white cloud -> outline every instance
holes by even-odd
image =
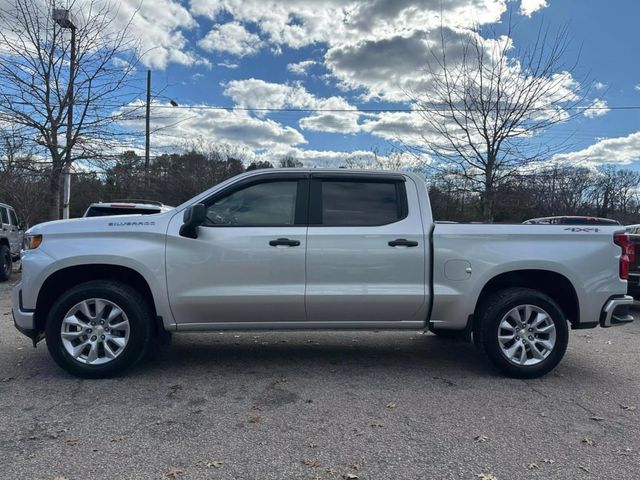
[[[598,90],[602,90],[606,88],[608,86],[604,83],[599,81],[596,81],[593,85],[594,89]]]
[[[640,131],[623,137],[603,139],[588,147],[583,150],[556,155],[553,160],[578,165],[620,164],[629,164],[640,159]]]
[[[296,148],[289,148],[265,153],[258,156],[259,160],[267,160],[275,164],[278,158],[291,157],[301,161],[304,167],[333,168],[346,167],[351,168],[370,169],[374,168],[381,169],[395,169],[408,168],[429,162],[429,158],[425,156],[421,157],[401,152],[393,152],[386,154],[380,154],[370,150],[357,150],[348,152],[327,150],[307,150]]]
[[[226,61],[224,61],[216,64],[219,66],[223,68],[231,69],[235,69],[238,68],[239,65],[237,63],[233,63]]]
[[[318,62],[312,60],[300,61],[302,62],[292,63],[287,65],[287,69],[291,72],[298,75],[306,75],[309,68],[318,63]]]
[[[521,14],[529,17],[535,12],[544,8],[548,7],[548,3],[547,0],[521,0],[520,9]]]
[[[440,0],[324,0],[320,1],[294,0],[271,2],[260,0],[191,0],[191,12],[195,15],[204,16],[215,21],[222,12],[229,14],[237,21],[257,25],[266,40],[274,45],[298,48],[322,42],[332,45],[355,42],[362,39],[381,38],[400,33],[407,35],[416,30],[422,31],[436,28],[443,24],[447,26],[466,27],[498,21],[506,8],[506,0],[451,0],[444,3]]]
[[[231,98],[236,105],[244,108],[259,109],[280,109],[284,108],[318,110],[335,110],[326,112],[314,112],[300,121],[301,128],[310,130],[339,133],[356,133],[360,128],[358,124],[359,112],[345,100],[340,97],[319,98],[307,91],[300,83],[286,84],[271,83],[258,79],[253,78],[244,80],[234,80],[227,83],[223,94]],[[353,112],[335,111],[337,110],[354,110]],[[256,113],[264,115],[264,111]]]
[[[303,135],[294,128],[282,125],[270,119],[262,119],[251,116],[246,112],[221,109],[213,109],[206,105],[196,105],[172,107],[167,103],[157,103],[152,105],[151,111],[152,125],[152,142],[155,148],[169,148],[174,150],[182,146],[186,139],[202,137],[214,142],[227,143],[254,150],[282,149],[306,143]],[[144,118],[127,122],[123,125],[135,131],[144,131]],[[142,102],[134,102],[130,107],[140,108]]]
[[[602,116],[609,112],[610,110],[606,101],[601,99],[595,99],[584,111],[584,117],[590,118]]]
[[[230,22],[215,27],[203,38],[198,42],[198,46],[206,51],[211,52],[215,51],[229,53],[240,57],[255,54],[263,46],[259,36],[246,30],[244,26],[238,22]]]
[[[639,91],[640,91],[640,84],[638,84],[634,86],[634,90]]]

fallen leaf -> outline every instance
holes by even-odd
[[[379,428],[383,427],[383,424],[378,422],[374,422],[369,425],[372,427],[381,427]]]
[[[257,415],[253,415],[249,417],[248,422],[254,424],[259,423],[261,420],[261,416]]]
[[[358,475],[350,473],[348,473],[342,476],[346,480],[354,480],[359,479]]]
[[[537,464],[533,463],[529,463],[527,466],[527,469],[530,470],[537,470],[539,468]]]
[[[65,442],[67,445],[74,446],[78,444],[79,443],[79,439],[69,439],[65,440]]]
[[[482,480],[497,480],[497,477],[492,474],[484,473],[481,473],[476,475],[476,477],[480,478]]]
[[[632,453],[632,449],[628,447],[626,447],[620,451],[619,454],[622,455],[628,456],[629,455]]]
[[[622,403],[621,407],[623,410],[628,411],[634,411],[636,410],[636,406],[625,405],[623,404]]]
[[[110,442],[115,443],[125,440],[125,437],[115,437],[110,440]]]
[[[395,402],[390,402],[386,404],[386,408],[391,409],[395,409],[397,406]]]
[[[310,460],[312,459],[304,459],[302,463],[306,466],[310,468],[318,468],[320,465],[319,461],[316,459]]]
[[[597,416],[593,416],[589,418],[592,420],[597,421],[602,421],[605,419],[602,417]]]
[[[325,471],[331,475],[333,475],[337,474],[337,471],[334,469],[330,467],[331,468],[329,468]]]
[[[612,345],[612,341],[610,340],[605,343],[608,345]]]
[[[54,477],[54,480],[69,480],[66,477],[62,476],[58,476]]]
[[[6,377],[1,380],[0,381],[4,383],[8,382],[14,379],[14,377]]]
[[[594,440],[589,437],[585,437],[584,439],[583,437],[582,443],[583,443],[590,446],[595,446],[596,444]]]
[[[207,468],[219,468],[222,466],[222,462],[217,460],[212,460],[214,461],[208,462],[206,463]]]
[[[171,467],[168,471],[163,474],[162,479],[168,480],[169,479],[174,479],[184,474],[184,470],[175,467]]]
[[[488,437],[486,435],[482,434],[475,436],[474,439],[475,441],[479,443],[483,443],[487,441],[488,441]]]
[[[543,462],[547,464],[552,464],[556,462],[552,459],[543,459]]]
[[[316,448],[317,446],[318,445],[312,442],[311,441],[308,445],[309,448]]]
[[[170,391],[168,395],[169,396],[173,396],[183,389],[182,385],[178,384],[176,384],[169,387]]]
[[[579,468],[587,473],[591,473],[589,469],[587,467],[580,465],[577,467]]]
[[[356,471],[359,471],[361,467],[359,464],[353,464],[348,467]]]

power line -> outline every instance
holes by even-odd
[[[280,107],[257,107],[235,106],[201,105],[175,105],[151,104],[152,109],[187,110],[206,110],[262,112],[312,113],[316,112],[325,113],[389,113],[440,112],[450,110],[446,105],[439,108],[412,108],[408,107],[400,108],[324,108]],[[562,110],[585,111],[631,111],[640,110],[640,105],[615,105],[613,106],[577,106],[533,107],[527,110],[532,111],[555,111]],[[135,110],[145,108],[147,104],[91,104],[94,107]],[[15,105],[34,106],[29,102],[11,102]],[[83,104],[83,101],[76,101],[76,104]]]

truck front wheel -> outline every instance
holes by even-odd
[[[138,361],[144,354],[151,338],[152,314],[146,299],[135,290],[124,284],[111,281],[91,281],[76,286],[65,293],[55,302],[49,313],[45,330],[47,347],[51,355],[58,365],[71,374],[85,378],[103,378],[117,375]]]
[[[529,288],[509,288],[496,293],[484,302],[480,308],[474,327],[474,341],[484,351],[495,366],[509,376],[517,378],[536,378],[548,373],[559,363],[565,354],[568,342],[568,329],[566,317],[555,301],[543,293]]]

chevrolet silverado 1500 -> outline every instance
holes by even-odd
[[[425,183],[416,174],[343,170],[277,169],[252,171],[227,180],[170,211],[153,215],[85,218],[39,224],[28,231],[21,283],[13,289],[13,313],[16,327],[36,343],[44,337],[52,358],[68,372],[85,377],[115,376],[143,356],[153,338],[170,332],[307,329],[356,330],[429,330],[439,336],[457,336],[472,340],[504,374],[523,378],[541,376],[555,367],[566,352],[570,329],[608,327],[633,321],[627,310],[633,299],[627,295],[628,236],[616,226],[435,224]]]

